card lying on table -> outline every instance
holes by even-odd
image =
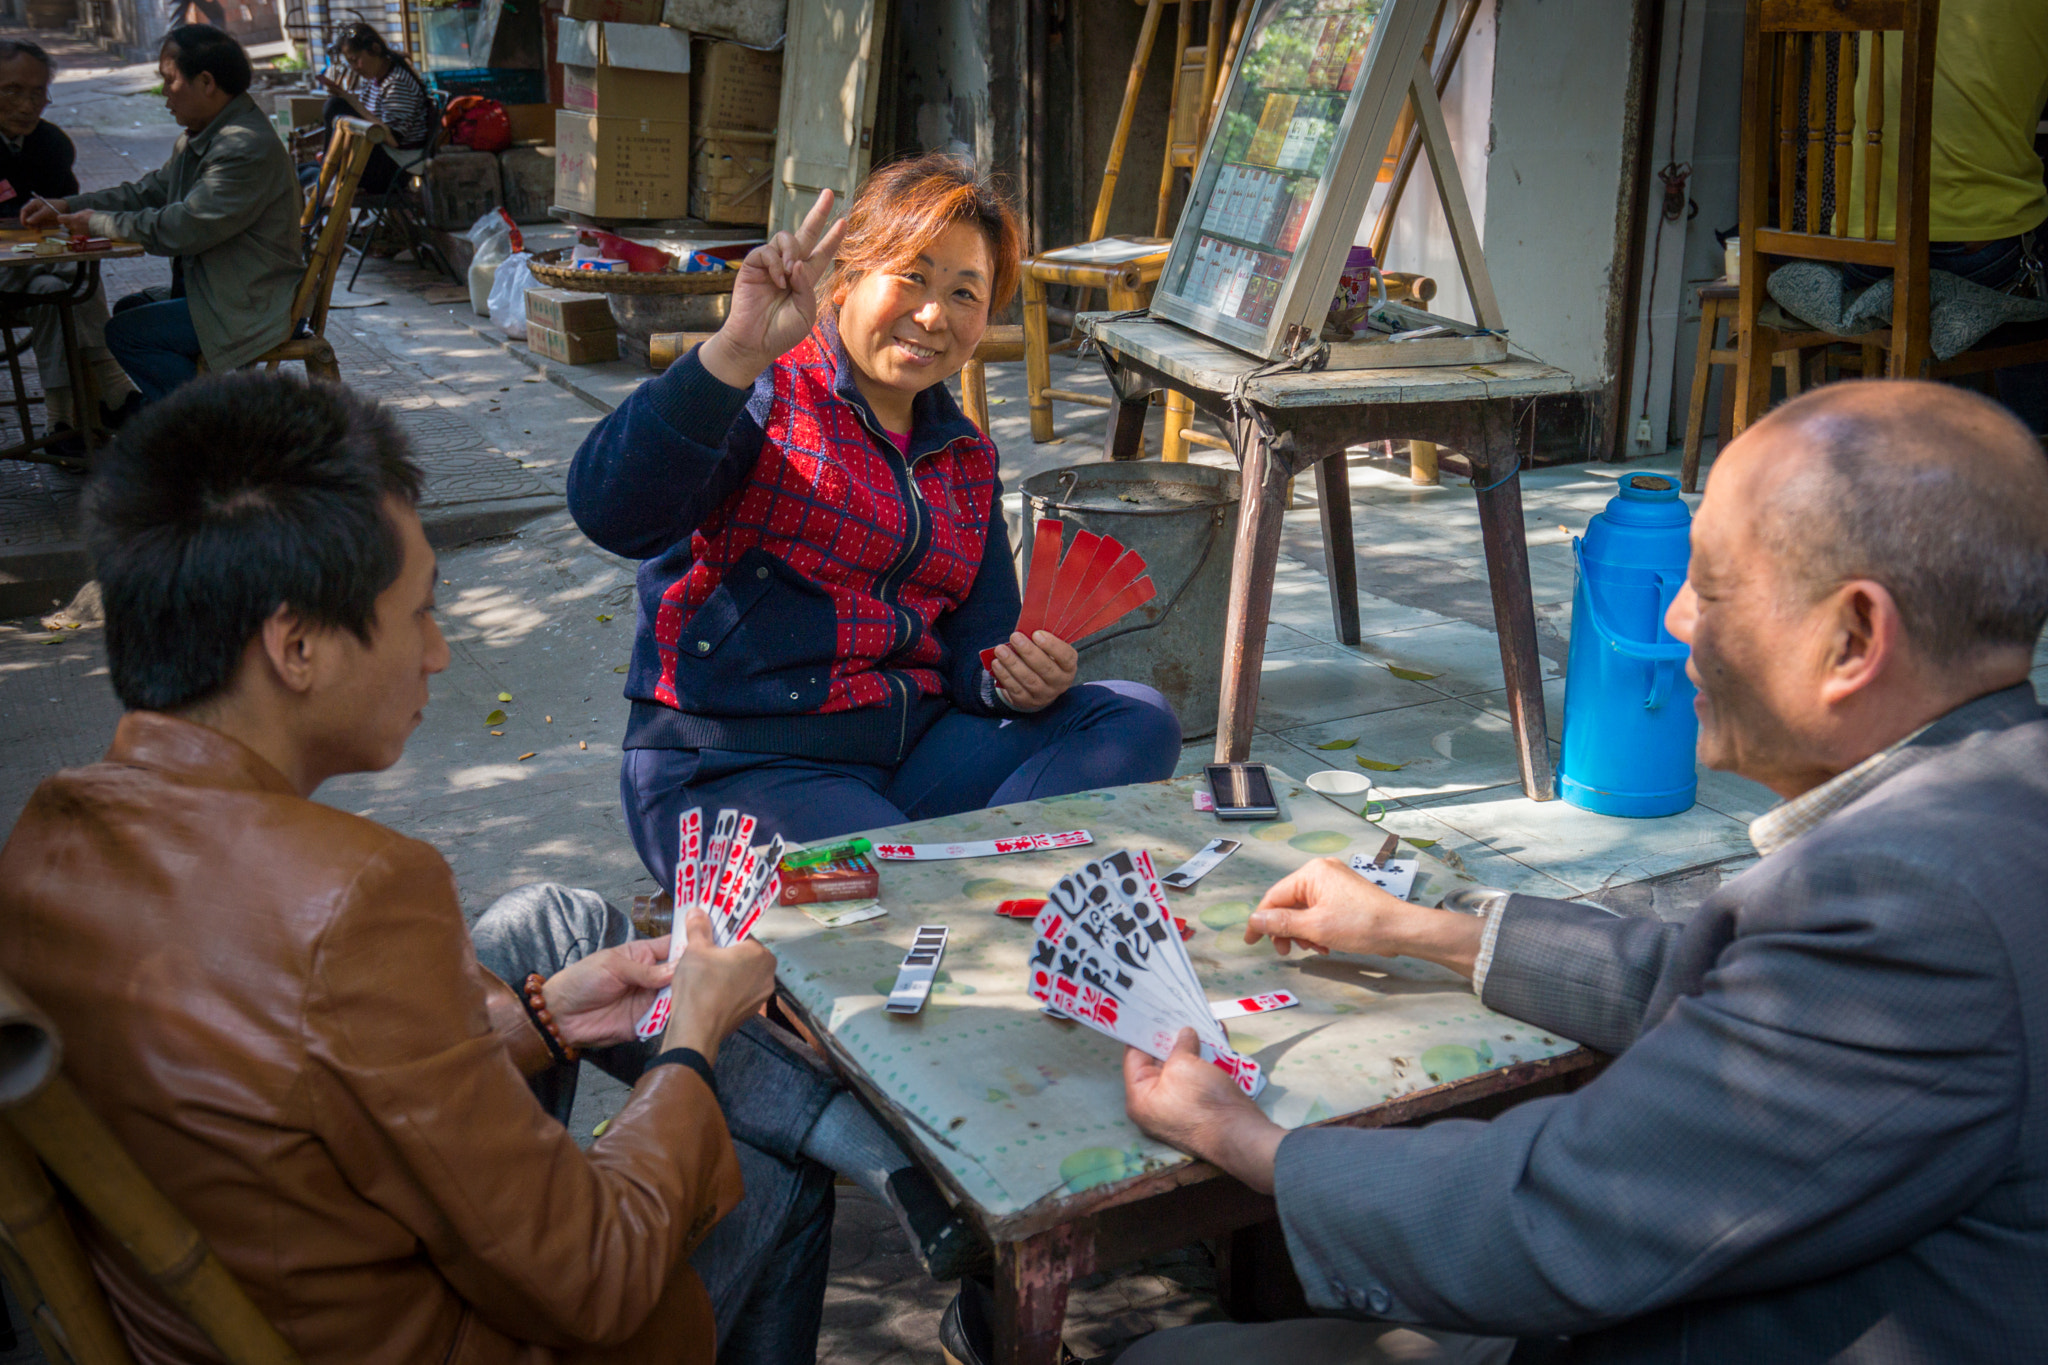
[[[1256,1063],[1232,1051],[1189,957],[1148,854],[1118,850],[1059,880],[1033,924],[1037,939],[1028,969],[1027,990],[1033,999],[1122,1042],[1162,1059],[1169,1054],[1182,1027],[1195,1029],[1202,1057],[1224,1070],[1248,1096],[1257,1096],[1266,1080]]]
[[[781,894],[782,839],[778,834],[760,849],[751,846],[757,818],[728,808],[719,812],[708,845],[704,841],[701,808],[692,808],[681,815],[674,892],[674,913],[668,960],[673,963],[686,950],[685,917],[691,910],[703,910],[710,920],[715,945],[725,947],[747,938],[763,910],[777,901]],[[665,1031],[672,1008],[672,988],[664,987],[636,1025],[636,1035],[645,1041]]]
[[[1015,630],[1029,637],[1042,629],[1072,644],[1104,629],[1152,599],[1156,592],[1142,556],[1112,538],[1088,531],[1079,531],[1061,558],[1062,521],[1048,518],[1037,521],[1022,606]],[[984,669],[990,668],[995,651],[988,649],[981,653]]]

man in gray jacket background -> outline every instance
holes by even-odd
[[[1193,1050],[1191,1032],[1167,1062],[1126,1055],[1127,1108],[1146,1130],[1274,1195],[1296,1271],[1313,1307],[1348,1319],[1182,1328],[1137,1343],[1124,1365],[1206,1365],[1249,1360],[1948,1362],[2038,1359],[2048,1343],[2048,724],[2028,677],[2048,603],[2048,460],[2020,423],[1980,396],[1931,384],[1876,381],[1833,385],[1780,407],[1721,455],[1694,524],[1690,578],[1666,622],[1691,647],[1703,763],[1762,781],[1785,800],[1750,827],[1763,861],[1720,887],[1683,926],[1529,896],[1492,894],[1476,916],[1401,903],[1330,859],[1311,864],[1269,890],[1246,930],[1288,948],[1428,958],[1469,975],[1485,1005],[1617,1055],[1579,1092],[1525,1102],[1490,1122],[1446,1121],[1415,1129],[1281,1131]]]
[[[119,300],[105,329],[106,345],[149,402],[195,377],[200,356],[217,373],[247,364],[289,337],[298,319],[290,317],[292,297],[304,273],[299,219],[303,200],[288,150],[247,93],[254,77],[247,54],[232,36],[208,24],[175,27],[164,38],[159,64],[167,107],[184,130],[165,165],[134,182],[33,205],[22,213],[23,225],[137,241],[152,254],[172,257],[172,287]]]

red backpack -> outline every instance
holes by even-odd
[[[499,152],[511,146],[512,138],[508,113],[501,102],[483,96],[465,95],[451,100],[442,119],[450,142],[484,152]]]

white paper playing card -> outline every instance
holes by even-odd
[[[1419,863],[1418,859],[1389,859],[1383,867],[1374,868],[1370,856],[1361,854],[1352,856],[1351,864],[1352,869],[1398,898],[1406,900],[1416,879]]]
[[[672,928],[668,959],[673,964],[687,949],[686,916],[701,909],[711,921],[712,940],[720,948],[746,939],[763,910],[780,895],[780,862],[784,845],[779,834],[759,849],[750,844],[758,822],[753,816],[729,809],[720,812],[707,846],[703,838],[702,809],[693,807],[680,817]],[[635,1034],[645,1041],[665,1031],[672,1009],[672,990],[664,987],[636,1024]]]

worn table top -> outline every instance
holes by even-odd
[[[1508,360],[1481,366],[1452,366],[1283,373],[1251,382],[1246,393],[1253,400],[1271,408],[1320,408],[1378,404],[1435,403],[1538,396],[1572,391],[1576,383],[1568,372],[1532,361]],[[1111,313],[1082,314],[1075,325],[1105,350],[1150,367],[1172,381],[1195,390],[1227,394],[1238,377],[1260,367],[1264,362],[1164,320],[1120,318]]]
[[[1261,1107],[1288,1128],[1351,1114],[1410,1093],[1520,1062],[1561,1056],[1577,1045],[1481,1007],[1464,980],[1437,966],[1405,959],[1275,954],[1268,943],[1244,945],[1241,926],[1267,886],[1316,855],[1374,854],[1384,837],[1378,828],[1274,770],[1281,820],[1229,825],[1192,810],[1193,778],[1098,791],[903,825],[889,831],[889,841],[942,842],[1087,828],[1096,841],[1088,847],[998,857],[882,865],[883,918],[839,929],[823,928],[794,907],[770,910],[755,931],[779,955],[778,984],[828,1036],[840,1063],[856,1067],[954,1187],[994,1222],[1092,1187],[1188,1163],[1186,1157],[1143,1136],[1124,1114],[1120,1044],[1077,1024],[1048,1020],[1024,992],[1031,925],[992,913],[1003,899],[1042,896],[1059,877],[1118,848],[1148,848],[1163,875],[1220,833],[1245,844],[1172,906],[1197,929],[1187,948],[1213,1000],[1285,988],[1302,997],[1301,1007],[1231,1022],[1232,1043],[1267,1069]],[[921,1015],[887,1015],[883,1002],[920,923],[944,923],[951,933],[936,987]],[[1424,853],[1412,899],[1433,905],[1470,879]]]
[[[13,251],[17,244],[37,242],[50,234],[34,228],[0,228],[0,268],[79,262],[136,257],[144,254],[144,249],[139,243],[116,240],[107,249],[88,252],[65,252],[43,255]]]

